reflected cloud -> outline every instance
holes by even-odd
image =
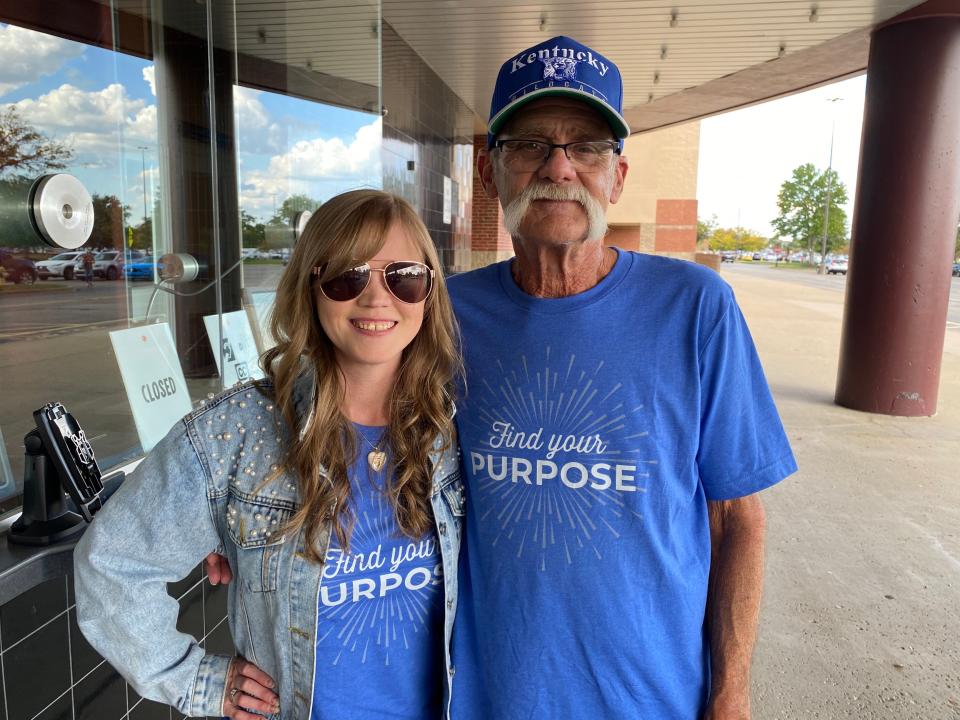
[[[143,78],[150,88],[151,92],[154,97],[156,96],[155,75],[155,65],[150,65],[142,69],[142,74]]]
[[[304,194],[324,200],[341,191],[362,186],[380,187],[381,181],[381,167],[380,152],[382,140],[381,119],[377,118],[374,122],[359,128],[349,143],[338,137],[328,139],[320,138],[296,142],[287,152],[271,158],[265,170],[254,170],[244,174],[240,200],[243,208],[254,215],[269,216],[278,199],[297,194]]]
[[[70,145],[76,153],[80,162],[88,161],[83,155],[90,153],[116,153],[121,145],[121,139],[127,143],[157,143],[157,110],[155,105],[149,105],[143,100],[130,98],[122,85],[114,83],[98,91],[85,91],[67,83],[35,99],[26,99],[14,103],[24,120]],[[102,161],[106,158],[95,158]]]
[[[84,46],[74,42],[10,25],[0,25],[0,97],[18,88],[26,85],[44,76],[55,73],[61,68],[75,58],[83,54]]]

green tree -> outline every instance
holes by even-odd
[[[33,128],[22,119],[16,106],[12,105],[0,111],[0,174],[10,175],[33,176],[51,171],[64,169],[73,157],[73,150],[63,143],[54,140]]]
[[[718,227],[718,221],[715,214],[708,220],[698,219],[697,226],[697,237],[696,244],[697,248],[704,248],[709,247],[709,240]]]
[[[241,210],[241,223],[242,247],[247,248],[257,248],[262,247],[265,243],[265,226],[263,222],[259,222],[255,217],[245,211]]]
[[[808,253],[819,251],[824,229],[824,210],[826,205],[829,185],[829,225],[827,235],[827,252],[847,244],[847,216],[842,206],[847,202],[847,190],[834,170],[820,171],[810,162],[794,169],[791,178],[782,184],[777,200],[779,216],[771,222],[778,235],[791,237],[796,245],[807,249]]]
[[[145,250],[152,248],[153,240],[153,218],[147,217],[138,225],[128,227],[128,238],[132,238],[132,243],[128,242],[128,246],[136,249]]]
[[[708,240],[708,246],[711,251],[741,250],[747,252],[756,252],[767,247],[767,239],[751,231],[741,227],[735,228],[719,228],[715,230]]]
[[[101,195],[94,193],[91,198],[94,209],[94,221],[90,237],[86,245],[92,248],[113,248],[120,249],[124,247],[125,243],[123,234],[131,213],[129,206],[123,205],[115,195]]]
[[[299,212],[306,210],[313,212],[321,205],[321,202],[303,194],[295,194],[285,199],[282,204],[268,222],[268,224],[278,224],[292,226],[294,219]]]

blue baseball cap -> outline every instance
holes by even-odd
[[[581,101],[593,107],[606,119],[617,138],[621,140],[630,134],[630,129],[622,114],[622,78],[615,64],[595,51],[566,36],[557,36],[525,50],[506,61],[500,69],[494,90],[488,126],[488,146],[492,146],[494,138],[514,112],[533,100],[548,96],[564,96]]]

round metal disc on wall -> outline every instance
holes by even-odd
[[[186,253],[173,253],[164,255],[160,259],[161,268],[159,272],[162,280],[177,283],[190,282],[197,279],[200,269],[198,261],[191,255]]]
[[[74,176],[64,173],[44,175],[37,179],[31,189],[29,199],[29,212],[32,224],[40,237],[45,243],[54,247],[72,250],[80,247],[88,240],[91,234],[94,220],[94,208],[91,196],[82,183]]]

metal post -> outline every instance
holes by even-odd
[[[137,146],[141,150],[142,166],[142,174],[141,178],[142,182],[143,198],[144,211],[142,229],[145,236],[146,224],[148,216],[147,196],[146,189],[145,155],[145,152],[148,146]],[[144,242],[146,239],[144,236]]]
[[[829,215],[829,211],[832,195],[832,160],[835,125],[835,111],[832,116],[831,127],[830,145],[827,174],[827,187],[826,200],[824,210],[824,223],[821,246],[821,257],[818,269],[818,274],[824,274],[825,270],[825,261],[827,250],[827,244]],[[829,98],[826,102],[835,103],[843,99],[835,96],[835,98]]]

